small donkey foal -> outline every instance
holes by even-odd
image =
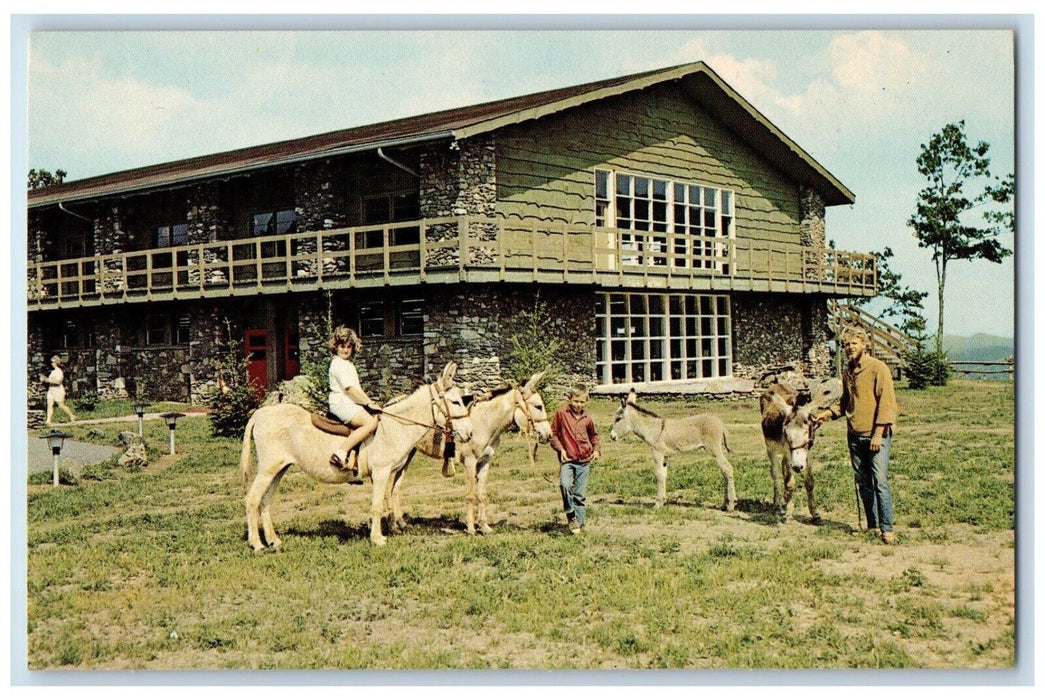
[[[663,418],[636,403],[636,394],[633,388],[626,398],[621,398],[621,405],[616,414],[610,436],[612,440],[618,440],[632,431],[649,445],[652,454],[657,485],[656,507],[662,507],[666,499],[667,455],[706,448],[715,458],[725,481],[724,509],[729,512],[733,511],[737,502],[732,467],[725,455],[726,451],[731,451],[728,445],[728,432],[722,420],[711,414],[701,414],[679,418]]]

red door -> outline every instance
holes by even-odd
[[[266,394],[268,382],[267,357],[267,331],[263,329],[255,329],[245,331],[245,348],[247,359],[247,379],[255,395],[260,399]]]
[[[284,336],[284,379],[290,379],[298,375],[300,371],[299,350],[299,334],[295,331],[286,330]]]

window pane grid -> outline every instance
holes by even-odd
[[[724,189],[601,170],[595,170],[595,221],[597,226],[608,226],[641,233],[620,233],[620,249],[632,253],[621,257],[622,264],[666,266],[670,263],[674,267],[728,271],[725,240],[733,237],[733,192]]]
[[[685,295],[634,293],[604,293],[596,304],[596,326],[599,333],[597,353],[597,373],[601,382],[607,384],[694,380],[731,376],[731,335],[729,301],[726,295]]]

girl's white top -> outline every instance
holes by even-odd
[[[344,421],[350,421],[359,409],[359,405],[346,394],[346,389],[352,387],[361,388],[358,372],[351,361],[334,356],[331,361],[328,374],[329,385],[330,389],[329,396],[329,410]]]

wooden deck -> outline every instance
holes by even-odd
[[[183,300],[345,288],[489,282],[527,282],[592,285],[603,289],[640,288],[680,291],[736,291],[818,293],[836,296],[874,296],[877,284],[874,256],[864,254],[742,239],[705,239],[662,232],[641,232],[602,228],[548,225],[521,220],[473,217],[454,217],[393,224],[242,239],[29,264],[27,298],[29,311],[154,301]]]

